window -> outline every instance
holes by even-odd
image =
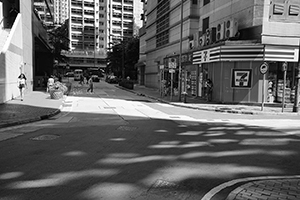
[[[204,0],[203,2],[203,6],[208,5],[206,4],[210,3],[210,0]]]
[[[194,5],[198,4],[198,0],[192,0],[192,4],[196,4]]]
[[[202,20],[202,33],[205,33],[207,31],[205,30],[209,28],[209,17],[205,18]]]
[[[271,21],[275,21],[294,22],[300,22],[300,1],[298,0],[292,0],[288,1],[282,0],[272,0],[270,3],[270,15],[269,17]]]

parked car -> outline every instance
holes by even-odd
[[[94,82],[100,82],[100,79],[98,75],[93,75],[91,76],[93,81]]]
[[[65,75],[65,77],[74,77],[74,72],[67,72]]]
[[[110,75],[106,77],[106,82],[111,83],[118,83],[118,78],[116,76]]]

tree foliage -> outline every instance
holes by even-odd
[[[47,31],[49,38],[49,43],[53,48],[54,59],[58,61],[59,62],[66,62],[66,60],[67,58],[63,55],[61,53],[62,50],[69,50],[69,46],[68,29],[68,20],[66,20],[66,21],[63,25],[49,29]]]
[[[123,40],[119,43],[114,45],[113,46],[110,52],[108,52],[108,57],[107,57],[109,65],[108,64],[108,69],[110,73],[114,73],[115,76],[125,78],[125,77],[129,76],[132,80],[137,78],[137,70],[135,66],[139,59],[139,38],[137,37],[133,37],[125,40]],[[123,72],[124,73],[124,77],[123,76]],[[123,68],[124,65],[124,70]]]

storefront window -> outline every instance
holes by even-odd
[[[267,101],[271,103],[276,102],[281,103],[283,99],[284,79],[284,73],[282,69],[282,62],[272,62],[274,63],[269,63],[268,84],[268,96]],[[286,103],[290,103],[294,102],[295,92],[295,65],[292,63],[288,63],[288,66],[286,76],[286,83],[285,88],[286,86],[285,93],[285,101]]]

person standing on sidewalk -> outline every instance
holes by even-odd
[[[27,88],[26,77],[23,73],[21,73],[18,78],[18,87],[20,91],[21,102],[22,100],[23,102],[24,97],[25,89],[26,86]]]
[[[206,84],[205,82],[206,90],[206,97],[207,99],[205,100],[210,101],[212,100],[213,87],[213,83],[211,79],[207,79]]]
[[[93,92],[93,80],[91,75],[88,79],[88,83],[89,87],[87,90],[88,93],[90,91],[92,94]]]

